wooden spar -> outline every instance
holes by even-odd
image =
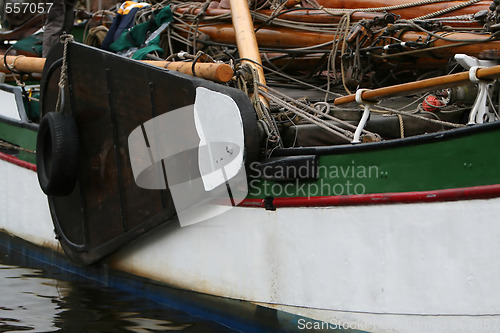
[[[300,10],[295,10],[291,12],[285,12],[279,15],[279,19],[289,20],[298,22],[315,23],[327,23],[331,24],[338,23],[342,17],[342,13],[340,11],[338,16],[327,13],[323,10],[317,9],[302,9]],[[373,19],[376,17],[380,17],[380,13],[368,12],[355,12],[351,14],[351,22],[358,21],[364,19]],[[175,8],[175,12],[179,14],[187,14],[196,15],[202,12],[202,8],[191,6],[184,7],[179,7]],[[228,15],[231,13],[231,9],[224,9],[218,8],[212,9],[210,8],[205,11],[205,17],[210,17]],[[271,9],[263,9],[256,11],[270,18],[274,13]],[[263,19],[255,18],[255,22],[263,22]],[[227,22],[222,17],[220,22]]]
[[[464,85],[470,82],[469,71],[438,77],[387,87],[364,91],[361,95],[361,99],[372,102],[376,102],[386,98],[408,95]],[[477,78],[487,80],[495,79],[500,77],[500,65],[491,67],[478,69],[476,73]],[[340,105],[348,103],[355,102],[355,94],[345,96],[334,99],[334,105]]]
[[[500,41],[496,40],[490,40],[492,34],[478,34],[459,32],[437,32],[447,40],[436,38],[432,43],[431,47],[415,50],[410,48],[411,54],[405,54],[404,51],[382,56],[388,58],[392,58],[400,56],[427,57],[449,58],[458,53],[463,53],[474,56],[480,56],[480,53],[487,50],[491,52],[490,56],[496,56],[500,55]],[[322,45],[310,51],[331,50],[332,45],[327,43],[335,41],[335,34],[333,33],[320,31],[316,32],[306,31],[291,28],[267,26],[260,29],[255,33],[259,46],[263,48],[301,48]],[[210,37],[211,41],[228,44],[235,44],[235,31],[232,25],[223,23],[200,26],[197,30]],[[405,42],[426,40],[428,35],[424,32],[407,31],[397,37]],[[477,42],[471,42],[466,44],[462,43],[462,40],[476,40]],[[182,31],[177,31],[182,35]]]
[[[315,31],[305,31],[297,29],[278,27],[271,27],[267,26],[260,29],[255,33],[256,41],[260,47],[297,48],[305,47],[332,42],[335,37],[334,33]],[[209,36],[212,41],[228,44],[234,44],[237,39],[237,32],[233,26],[229,24],[216,24],[212,25],[205,25],[198,28],[199,31]],[[326,45],[321,50],[331,50],[331,45]],[[243,57],[240,50],[240,56]],[[244,57],[249,59],[249,56]]]
[[[42,73],[45,62],[45,58],[18,56],[7,56],[7,64],[9,69],[5,67],[3,55],[0,58],[0,72],[10,72],[9,68],[19,72],[30,73]],[[221,63],[196,63],[194,67],[194,73],[196,76],[217,82],[227,82],[233,77],[233,70],[229,65]],[[156,61],[140,61],[145,63],[190,75],[193,75],[193,62],[178,62]]]
[[[266,84],[259,50],[250,12],[247,0],[230,0],[231,8],[231,15],[234,28],[234,33],[240,58],[248,59],[250,60],[242,60],[243,63],[247,63],[255,69],[258,75],[258,79],[261,84]],[[266,100],[261,96],[262,101]]]
[[[435,32],[436,36],[440,36],[447,39],[435,38],[433,41],[430,49],[428,50],[422,49],[422,52],[415,52],[413,56],[418,57],[424,56],[425,52],[429,52],[433,57],[444,58],[449,58],[456,54],[463,53],[472,56],[479,57],[483,53],[487,51],[491,52],[491,55],[499,56],[500,44],[498,40],[491,40],[492,34],[478,34],[463,32]],[[400,40],[404,42],[413,41],[420,41],[428,39],[428,34],[424,32],[414,31],[408,31],[399,36]],[[468,43],[463,41],[478,41]]]
[[[233,69],[228,64],[220,63],[196,63],[194,66],[194,74],[193,71],[193,62],[178,62],[156,61],[142,61],[145,63],[156,66],[161,67],[172,70],[182,73],[199,77],[207,79],[216,82],[226,82],[230,81],[233,76]]]
[[[406,3],[413,3],[419,1],[383,0],[365,1],[361,0],[351,1],[327,0],[316,0],[323,8],[336,10],[329,13],[322,9],[309,9],[295,10],[291,12],[285,12],[279,15],[280,19],[290,20],[299,22],[318,23],[338,23],[343,14],[353,9],[369,9],[379,7],[397,6]],[[447,1],[432,4],[418,5],[412,7],[390,10],[390,12],[401,16],[402,19],[410,19],[441,10],[465,2],[457,1]],[[474,14],[481,10],[488,10],[489,6],[491,2],[486,1],[482,1],[454,11],[439,17]],[[372,12],[359,10],[351,13],[351,22],[355,22],[364,19],[371,19],[381,16],[380,12]],[[199,6],[186,6],[175,8],[175,12],[179,14],[186,14],[197,15],[203,11]],[[226,15],[230,14],[231,9],[217,8],[208,8],[204,13],[205,16],[210,17]],[[269,17],[275,14],[271,9],[262,9],[257,11],[259,13]],[[477,22],[471,22],[464,25],[467,26],[474,26],[481,27]],[[461,25],[464,23],[459,23],[447,22],[447,25]],[[220,21],[225,21],[222,17]]]
[[[6,61],[9,68],[6,68],[4,60],[5,56],[0,56],[0,72],[10,72],[10,68],[12,70],[27,73],[42,73],[45,62],[45,58],[34,57],[18,56],[7,56]]]

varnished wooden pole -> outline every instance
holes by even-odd
[[[0,71],[5,72],[10,72],[10,69],[21,72],[30,73],[42,73],[45,62],[45,58],[32,57],[20,56],[7,56],[6,63],[7,61],[8,68],[6,68],[4,60],[4,56],[0,56]]]
[[[233,77],[233,70],[229,65],[221,63],[196,63],[194,66],[194,74],[193,71],[193,62],[178,62],[156,61],[141,61],[149,64],[190,75],[193,75],[217,82],[227,82]],[[42,73],[45,62],[45,58],[18,56],[7,56],[6,62],[8,66],[6,68],[4,61],[4,57],[0,56],[0,71],[5,72],[9,72],[12,70],[25,73]]]
[[[459,86],[470,82],[469,75],[469,71],[459,73],[402,84],[365,91],[361,94],[361,98],[366,101],[376,102],[386,98],[409,95],[417,93],[427,92],[435,90]],[[500,78],[500,65],[491,67],[478,69],[476,73],[478,79],[482,79],[486,80]],[[336,98],[334,102],[335,105],[340,105],[348,103],[355,102],[355,94],[351,94],[343,97]]]
[[[237,46],[240,57],[243,58],[242,62],[246,62],[255,68],[258,74],[260,83],[265,84],[265,80],[263,68],[260,65],[262,64],[259,50],[256,37],[254,32],[254,28],[247,0],[230,0],[232,21],[234,28]],[[243,59],[250,59],[246,60]]]
[[[233,73],[233,69],[229,65],[222,63],[196,63],[194,66],[194,74],[193,71],[193,62],[178,62],[156,61],[143,61],[144,62],[156,66],[165,68],[171,70],[190,75],[192,75],[216,82],[227,82],[232,79]]]

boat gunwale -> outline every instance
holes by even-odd
[[[314,208],[323,207],[377,205],[400,204],[414,204],[434,202],[442,202],[467,200],[490,199],[500,197],[500,184],[493,184],[489,185],[484,185],[434,190],[381,193],[375,193],[355,195],[341,195],[306,197],[277,197],[273,198],[272,203],[265,199],[258,199],[248,198],[241,202],[239,206],[246,208],[267,208],[272,207],[273,209],[280,208]]]
[[[0,83],[0,90],[10,93],[14,94],[16,102],[17,108],[20,118],[20,120],[10,118],[0,114],[0,122],[5,123],[5,124],[32,130],[37,131],[38,129],[38,123],[31,122],[28,118],[25,107],[23,98],[22,93],[19,87],[12,86],[4,83]]]
[[[0,160],[2,160],[16,165],[25,168],[36,172],[37,170],[36,164],[35,164],[22,160],[15,156],[6,153],[0,152]]]
[[[459,138],[462,138],[472,134],[479,134],[493,131],[500,130],[500,120],[495,122],[480,124],[458,128],[450,129],[432,133],[428,133],[409,137],[373,142],[365,143],[353,143],[338,145],[321,146],[311,147],[300,147],[278,148],[273,150],[271,157],[280,157],[306,155],[318,155],[316,156],[343,154],[346,153],[355,153],[369,151],[383,150],[393,148],[436,143]]]

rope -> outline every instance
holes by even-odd
[[[207,9],[212,1],[213,0],[206,0],[202,7],[201,8],[200,12],[196,15],[194,20],[196,23],[195,28],[195,32],[193,36],[192,46],[193,48],[193,53],[196,53],[196,49],[197,37],[199,33],[199,26],[201,22],[201,20],[205,17]],[[194,64],[193,66],[193,76],[194,74]]]
[[[430,36],[447,41],[454,42],[461,42],[478,43],[491,41],[496,40],[500,33],[498,32],[492,33],[488,38],[482,39],[451,39],[444,36],[444,35],[448,35],[453,32],[443,32],[441,35],[437,33],[427,30],[418,24],[410,20],[398,20],[390,29],[400,29],[408,26],[424,32]],[[481,35],[483,34],[475,33]]]
[[[345,15],[346,19],[345,28],[344,34],[342,39],[337,41],[338,43],[342,42],[342,44],[341,55],[345,54],[345,50],[347,46],[346,40],[349,32],[348,28],[350,27],[350,15]],[[341,56],[341,70],[342,80],[343,86],[346,92],[349,94],[351,93],[346,84],[346,76],[344,62],[344,57]]]
[[[350,22],[350,17],[351,13],[342,15],[344,16],[339,20],[339,24],[336,31],[335,31],[333,47],[329,55],[328,62],[329,69],[327,70],[336,73],[336,66],[335,61],[338,50],[340,44],[342,43],[341,54],[344,54],[347,46],[346,40],[349,32]],[[344,62],[344,58],[340,56],[341,75],[342,83],[345,90],[349,95],[351,93],[346,84],[346,79]],[[329,74],[327,77],[327,89],[329,92],[331,83]],[[327,98],[325,95],[325,99]]]
[[[55,110],[57,112],[62,112],[61,108],[63,100],[63,92],[65,87],[67,83],[67,54],[68,46],[70,42],[74,41],[73,35],[69,34],[64,34],[60,36],[60,42],[64,44],[63,49],[63,59],[61,68],[60,79],[58,83],[59,89]]]
[[[0,140],[0,147],[2,148],[9,149],[13,150],[26,152],[32,154],[34,154],[37,153],[33,150],[27,149],[10,143],[2,140]]]
[[[264,96],[275,103],[281,106],[286,107],[289,111],[293,112],[307,120],[332,133],[339,136],[347,141],[351,141],[352,133],[332,124],[326,122],[321,119],[302,110],[295,106],[285,102],[271,94],[262,90],[261,92]]]
[[[381,12],[407,8],[424,5],[443,2],[449,2],[449,0],[425,0],[415,2],[390,6],[381,7],[349,9],[321,8],[325,12],[332,15],[343,15],[339,22],[337,30],[334,37],[335,41],[329,56],[328,63],[328,71],[330,72],[336,73],[335,61],[338,50],[338,44],[342,42],[341,55],[345,54],[347,36],[349,32],[350,22],[350,18],[353,13],[358,11],[365,12]],[[482,0],[470,0],[469,2],[463,3],[432,13],[412,19],[406,21],[412,23],[416,20],[420,20],[437,16],[469,6]],[[345,91],[349,94],[351,93],[346,83],[345,62],[344,57],[340,56],[340,60],[342,85],[343,85]],[[356,49],[354,62],[359,62],[359,49]],[[327,77],[328,90],[330,86],[330,76]],[[400,52],[390,56],[401,56]],[[411,50],[414,52],[425,52],[421,50]],[[340,37],[341,33],[344,36]]]
[[[13,60],[11,64],[9,65],[7,65],[6,58],[7,60],[7,56],[4,56],[4,63],[7,70],[13,73],[18,74],[22,74],[15,68],[15,64],[17,60],[17,59],[25,57],[24,55],[17,55]]]
[[[247,60],[253,62],[258,65],[262,66],[265,70],[281,77],[287,80],[288,81],[292,81],[302,86],[322,92],[326,93],[325,103],[328,99],[328,95],[329,95],[336,97],[340,97],[345,95],[343,95],[338,93],[332,92],[326,89],[321,88],[316,85],[314,85],[298,79],[294,77],[278,71],[263,65],[257,63],[250,59],[244,58],[239,59],[242,60]]]
[[[106,15],[109,20],[110,25],[112,21],[113,20],[117,13],[113,11],[109,10],[101,10],[92,14],[92,18],[94,18],[99,15],[103,15],[102,16],[100,20],[100,25],[105,25],[104,18],[103,16]],[[86,24],[84,28],[83,35],[83,40],[86,40],[88,36],[88,33],[90,33],[89,28],[90,24],[94,21],[91,19],[89,19]]]
[[[288,111],[290,111],[301,117],[307,121],[313,123],[326,130],[350,142],[354,136],[353,132],[330,123],[319,117],[323,117],[343,125],[355,131],[358,127],[348,122],[332,116],[306,104],[299,100],[295,100],[288,96],[268,86],[260,84],[259,86],[266,90],[260,89],[260,93],[274,103],[284,108]],[[363,128],[362,133],[375,137],[379,137],[378,135],[364,129]]]
[[[288,96],[280,92],[279,91],[268,86],[260,85],[271,93],[277,96],[281,100],[288,100],[287,107],[293,107],[295,104],[307,110],[312,113],[317,114],[326,118],[330,120],[335,121],[351,129],[355,130],[357,126],[354,125],[348,122],[322,112],[315,108],[308,105],[304,103],[299,100],[295,100]],[[369,134],[375,134],[368,131],[364,131],[364,133]],[[344,129],[341,130],[345,131]]]
[[[436,12],[421,16],[410,20],[411,21],[420,20],[424,20],[429,18],[433,18],[459,9],[464,8],[468,6],[479,2],[483,0],[470,0],[470,1],[463,3],[437,11]]]
[[[345,55],[349,47],[345,41],[349,33],[351,23],[351,14],[355,12],[380,12],[446,2],[451,0],[424,0],[399,5],[373,8],[337,9],[319,7],[323,11],[332,15],[342,15],[337,24],[306,24],[279,18],[281,12],[274,10],[271,15],[266,15],[252,11],[252,16],[255,20],[265,22],[258,26],[256,30],[268,24],[310,31],[330,32],[334,35],[334,39],[330,42],[303,48],[285,49],[277,47],[278,52],[273,49],[262,49],[267,51],[288,53],[297,52],[313,52],[319,48],[331,44],[331,49],[328,53],[328,71],[326,87],[322,87],[305,82],[301,76],[297,78],[283,73],[277,68],[273,69],[259,64],[269,72],[287,80],[326,93],[324,100],[327,103],[332,87],[332,83],[339,84],[341,79],[344,90],[349,93],[347,69],[350,65],[350,58],[342,57],[338,58],[337,54]],[[287,117],[289,122],[292,114],[318,126],[349,141],[354,136],[349,130],[355,130],[356,126],[350,123],[334,117],[327,112],[323,112],[300,101],[295,100],[265,85],[258,83],[254,69],[247,70],[243,64],[243,69],[237,77],[235,83],[239,88],[250,96],[260,122],[268,135],[268,141],[279,140],[279,131],[278,124],[282,124],[277,117]],[[168,35],[169,39],[179,41],[186,44],[188,48],[193,47],[193,41],[199,33],[197,28],[206,25],[212,25],[218,21],[229,19],[229,14],[214,16],[204,16],[201,23],[199,19],[204,11],[202,6],[210,1],[205,1],[194,5],[190,3],[176,3],[172,5],[176,24]],[[448,40],[447,35],[441,35],[428,31],[414,23],[415,20],[427,19],[447,13],[476,3],[481,0],[470,0],[470,1],[406,21],[402,20],[391,26],[393,30],[399,25],[418,29],[427,32],[431,39],[437,38]],[[443,126],[457,128],[465,126],[436,119],[427,118],[421,115],[392,109],[387,107],[378,106],[378,110],[372,110],[376,112],[388,113],[398,116],[401,138],[405,137],[404,115],[410,117]],[[218,43],[210,43],[205,43],[207,54],[213,54],[222,48],[226,48],[225,55],[230,54],[226,51],[234,46]],[[287,110],[278,114],[271,114],[268,108],[259,98],[259,94],[275,105]],[[360,54],[364,51],[358,48],[354,51],[354,66],[360,67]],[[406,51],[410,53],[427,52],[435,48],[444,48],[431,46],[430,48]],[[405,52],[396,54],[380,55],[372,53],[373,57],[384,57],[399,56]],[[175,8],[190,8],[187,12],[181,14],[176,12]],[[467,44],[479,41],[470,39],[457,42]],[[497,35],[493,35],[483,42],[496,39]],[[202,9],[201,14],[193,15],[197,9]],[[364,134],[377,135],[367,131],[363,129]],[[331,124],[328,120],[333,120],[336,124]],[[222,57],[225,52],[218,52]],[[341,65],[340,71],[335,67]],[[337,69],[341,77],[337,77]],[[337,65],[334,59],[339,59]],[[278,3],[275,8],[280,8]],[[335,125],[342,124],[341,127]]]
[[[282,145],[280,138],[279,130],[276,125],[268,111],[267,107],[262,104],[259,93],[263,92],[259,88],[260,83],[257,70],[254,66],[246,65],[246,68],[249,69],[252,76],[253,89],[254,93],[252,97],[252,101],[255,108],[257,112],[260,116],[259,119],[263,120],[267,125],[272,135],[268,137],[268,141]]]
[[[402,111],[379,105],[378,107],[387,111],[393,113],[397,115],[407,116],[422,120],[441,125],[457,128],[465,127],[467,125],[453,123],[445,121],[434,119],[424,117],[413,113]]]
[[[85,44],[90,46],[99,47],[101,46],[109,30],[106,26],[101,25],[90,29],[88,34],[86,38],[85,39]]]
[[[16,82],[16,85],[20,87],[22,91],[23,96],[28,100],[27,107],[27,114],[30,119],[31,119],[33,114],[31,104],[29,103],[30,99],[28,92],[26,90],[26,84],[23,80],[23,73],[15,69],[15,63],[19,58],[26,57],[23,55],[19,55],[15,57],[11,64],[7,64],[7,56],[9,52],[12,48],[14,46],[10,46],[7,50],[3,56],[3,60],[6,70],[11,72],[12,76]],[[15,75],[19,75],[19,79],[17,76]]]
[[[424,0],[415,2],[383,7],[362,8],[350,9],[325,8],[321,8],[327,13],[333,15],[338,15],[338,13],[346,13],[351,14],[355,12],[373,12],[371,11],[379,12],[388,11],[398,9],[403,9],[418,6],[443,2],[448,2],[451,0]],[[476,2],[481,0],[475,0]]]
[[[400,137],[403,138],[404,138],[405,134],[404,129],[404,124],[402,115],[398,114],[397,116],[398,116],[400,128]]]
[[[25,88],[26,84],[22,79],[22,73],[16,74],[13,72],[12,71],[12,76],[16,82],[16,85],[21,87],[23,89]],[[16,76],[19,75],[19,78]]]
[[[4,65],[7,71],[9,71],[14,74],[21,74],[20,72],[15,69],[15,64],[16,60],[20,57],[25,57],[22,55],[18,55],[10,65],[7,62],[7,56],[13,46],[10,46],[5,52],[3,56],[3,59]]]
[[[26,89],[24,89],[26,85],[22,77],[23,73],[19,72],[15,67],[15,62],[16,64],[17,59],[25,57],[24,55],[17,55],[13,60],[11,64],[7,64],[7,55],[11,49],[13,47],[12,46],[7,49],[7,50],[5,54],[3,55],[3,59],[4,65],[7,71],[11,72],[12,76],[16,82],[16,85],[20,86],[23,90],[24,93]],[[15,75],[19,75],[19,79],[17,76]]]
[[[457,43],[453,44],[437,46],[430,46],[420,49],[413,50],[400,52],[391,54],[383,54],[379,55],[379,54],[372,53],[371,56],[382,59],[394,58],[421,53],[430,52],[441,49],[452,48],[456,47],[469,45],[474,44],[485,43],[491,41],[488,39],[486,40],[481,40],[466,42]]]

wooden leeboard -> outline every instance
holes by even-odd
[[[240,91],[205,80],[145,64],[77,43],[70,43],[68,51],[68,83],[65,109],[72,113],[77,123],[80,143],[80,173],[75,190],[68,196],[50,196],[49,202],[54,224],[64,250],[74,262],[86,265],[105,257],[132,240],[173,219],[176,213],[169,190],[147,190],[136,185],[131,167],[127,140],[131,132],[145,122],[161,114],[194,104],[196,87],[203,87],[230,96],[237,104],[242,114],[244,125],[248,119],[244,140],[256,140],[258,136],[249,132],[256,130],[255,114],[248,98]],[[43,102],[43,113],[49,112],[57,92],[58,71],[53,75],[45,78],[44,87],[46,95]],[[253,128],[252,116],[255,121]]]

